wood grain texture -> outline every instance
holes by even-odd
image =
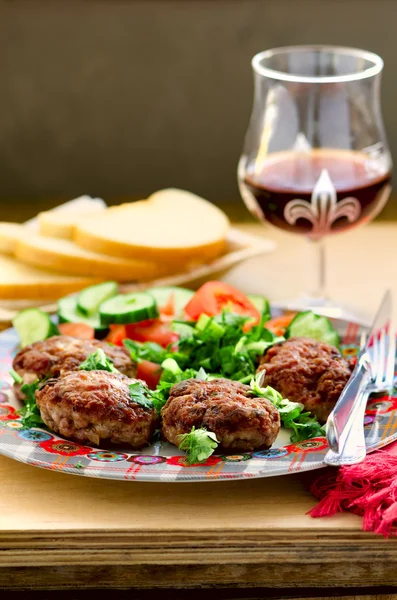
[[[219,600],[263,600],[263,598],[274,600],[296,600],[300,599],[313,600],[320,597],[324,600],[334,600],[336,596],[341,600],[397,600],[396,588],[386,586],[379,588],[350,588],[348,596],[345,588],[325,589],[319,588],[315,590],[316,596],[313,596],[313,588],[300,588],[295,591],[290,589],[258,588],[240,588],[232,587],[221,588],[217,587],[213,592],[212,596]],[[202,588],[188,589],[164,588],[147,589],[113,590],[113,600],[153,600],[153,594],[161,595],[162,600],[202,600],[203,592]],[[87,590],[59,590],[55,592],[47,591],[28,591],[12,591],[7,593],[7,600],[66,600],[87,600]],[[90,595],[101,594],[101,589],[90,589]],[[206,594],[210,594],[212,590],[206,590]]]
[[[0,576],[0,588],[16,589],[23,583],[31,588],[101,587],[136,587],[255,586],[296,587],[299,583],[296,575],[305,562],[305,575],[299,585],[324,585],[324,579],[337,585],[360,585],[360,579],[372,564],[375,548],[388,572],[381,565],[368,584],[391,580],[397,567],[392,558],[396,545],[390,546],[384,541],[362,533],[359,519],[351,515],[342,515],[329,521],[313,520],[304,514],[315,504],[297,476],[237,482],[190,484],[151,484],[91,479],[42,470],[0,456],[0,479],[2,486],[0,501]],[[346,553],[357,552],[358,571],[345,577],[339,567],[340,553],[346,545],[346,537],[349,541]]]
[[[93,479],[42,470],[0,456],[0,589],[136,588],[253,587],[280,588],[397,586],[397,539],[388,540],[361,532],[360,517],[344,513],[331,519],[311,519],[306,513],[315,503],[298,475],[245,481],[156,484]],[[390,286],[397,293],[397,263],[384,257],[397,256],[397,225],[377,224],[330,240],[329,264],[330,288],[336,298],[349,302],[370,313],[374,310],[385,288]],[[305,244],[299,237],[265,229],[265,234],[277,241],[279,249],[273,254],[250,261],[228,274],[227,280],[247,291],[265,293],[271,298],[294,294],[301,283],[301,274],[304,269]],[[261,232],[260,226],[244,226],[245,231]]]

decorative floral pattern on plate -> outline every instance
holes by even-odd
[[[42,430],[37,430],[30,429],[26,430],[23,430],[18,433],[18,437],[24,440],[32,442],[43,442],[51,440],[55,437],[54,436]]]
[[[95,452],[91,452],[87,455],[89,459],[104,462],[112,462],[123,461],[128,458],[128,454],[114,452],[102,451]]]
[[[388,413],[397,409],[397,397],[389,396],[382,396],[380,397],[376,397],[369,401],[367,405],[366,414],[370,415],[383,414]]]
[[[16,415],[16,411],[12,406],[8,405],[4,405],[0,406],[0,421],[7,421],[13,419],[17,419],[19,418],[17,414]]]
[[[359,351],[359,347],[355,345],[346,345],[341,348],[341,353],[347,358],[349,358],[356,357]]]
[[[266,459],[274,459],[283,457],[288,455],[290,451],[289,448],[281,447],[282,448],[277,448],[264,450],[255,452],[252,454],[253,458]]]
[[[366,427],[372,425],[376,420],[376,415],[372,415],[366,414],[364,418],[364,426]]]
[[[249,460],[253,457],[249,454],[245,453],[246,454],[226,455],[221,455],[220,458],[225,462],[241,462]]]
[[[23,429],[23,424],[18,420],[8,420],[10,421],[5,422],[5,426],[8,428],[12,429],[17,430]]]
[[[213,466],[222,461],[221,457],[217,456],[213,456],[209,457],[206,461],[198,464],[188,464],[186,460],[185,456],[173,456],[167,459],[167,464],[172,465],[188,468],[202,467],[209,466]]]
[[[72,456],[85,455],[92,451],[92,448],[83,446],[77,443],[60,439],[49,439],[40,443],[40,447],[46,451],[53,454],[57,454],[61,456]]]
[[[328,449],[328,446],[326,438],[314,438],[308,440],[296,443],[288,447],[290,451],[305,453],[310,452],[316,452],[322,450]]]

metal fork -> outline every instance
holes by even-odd
[[[356,401],[347,426],[340,439],[340,451],[329,450],[324,460],[328,465],[339,466],[359,463],[363,461],[366,456],[366,446],[364,430],[364,420],[366,407],[369,396],[373,393],[388,391],[393,387],[394,379],[396,347],[396,339],[395,332],[390,328],[388,334],[383,328],[374,340],[373,345],[368,349],[371,367],[371,380],[358,397]],[[361,349],[365,346],[367,336],[363,335],[360,342]]]

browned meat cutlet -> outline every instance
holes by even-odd
[[[346,360],[336,348],[326,343],[303,337],[294,337],[269,349],[261,359],[258,371],[265,371],[264,386],[268,385],[274,387],[284,398],[301,403],[322,423],[326,421],[350,377],[353,367],[352,363]]]
[[[217,438],[220,442],[220,447],[226,450],[241,451],[250,451],[269,448],[274,442],[280,429],[280,417],[278,411],[271,402],[263,398],[254,397],[250,387],[237,382],[221,378],[210,381],[205,381],[194,379],[185,380],[171,387],[169,399],[162,410],[163,433],[167,440],[173,444],[179,445],[179,435],[190,432],[193,426],[197,428],[203,427],[216,434]]]
[[[50,429],[64,437],[83,443],[98,445],[104,443],[131,445],[135,450],[149,444],[158,419],[155,409],[147,409],[131,399],[129,385],[136,381],[121,374],[102,371],[72,371],[56,379],[49,380],[35,394],[42,419]]]
[[[111,345],[103,341],[95,340],[85,340],[69,336],[54,336],[25,347],[14,357],[13,368],[23,379],[23,383],[31,383],[37,379],[51,378],[58,377],[62,374],[79,369],[80,364],[100,347],[108,357],[113,361],[115,368],[125,375],[133,378],[136,374],[136,364],[131,359],[128,352],[125,348]],[[23,395],[20,391],[20,387],[17,383],[14,387],[16,395],[23,400]]]

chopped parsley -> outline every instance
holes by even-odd
[[[138,381],[129,385],[130,395],[131,399],[135,402],[140,405],[147,410],[152,410],[153,406],[153,402],[152,397],[153,392],[147,388],[147,386]]]
[[[297,442],[316,437],[325,435],[325,425],[321,426],[316,417],[314,417],[308,412],[304,412],[304,407],[302,403],[292,402],[282,397],[280,393],[268,385],[265,389],[261,386],[264,375],[264,370],[256,375],[251,381],[250,385],[254,396],[266,398],[278,409],[282,425],[286,428],[292,430],[290,438],[291,442]]]
[[[198,370],[202,367],[209,373],[213,373],[230,379],[244,381],[247,377],[251,378],[256,369],[257,356],[263,354],[266,349],[283,338],[278,338],[263,326],[263,322],[246,331],[247,317],[224,311],[221,315],[213,317],[202,315],[194,326],[190,326],[188,331],[185,327],[179,331],[180,337],[178,344],[178,348],[175,359],[182,368],[189,367]]]
[[[190,433],[179,435],[179,449],[186,452],[186,460],[188,464],[195,464],[205,462],[213,453],[218,446],[219,442],[215,433],[208,431],[204,428],[199,428],[197,429],[193,426]]]
[[[250,318],[225,311],[221,315],[210,317],[203,314],[196,323],[174,321],[172,328],[180,336],[175,348],[170,347],[166,349],[152,342],[141,343],[129,340],[125,340],[124,344],[131,353],[131,358],[136,361],[147,360],[160,364],[171,358],[175,361],[182,371],[192,370],[198,372],[202,367],[208,373],[215,374],[219,377],[223,377],[244,382],[249,382],[256,369],[257,357],[264,354],[266,349],[278,342],[283,341],[284,337],[278,337],[264,327],[266,317],[263,315],[261,322],[257,325],[246,331],[246,325]]]
[[[38,379],[30,384],[23,384],[20,391],[25,395],[23,408],[18,413],[22,418],[22,423],[25,428],[43,426],[44,422],[41,417],[39,408],[36,403],[35,393],[40,387],[41,383]]]
[[[166,359],[168,355],[168,351],[158,344],[153,342],[140,343],[129,339],[122,340],[124,345],[130,353],[131,359],[138,363],[141,360],[147,360],[155,363],[160,364]]]
[[[36,403],[35,393],[40,387],[40,386],[45,380],[36,379],[32,384],[23,384],[21,387],[21,391],[24,395],[24,406],[17,412],[21,417],[21,421],[24,427],[27,428],[43,426],[44,422],[41,417],[39,408]],[[9,372],[14,382],[19,385],[23,383],[23,379],[13,368]]]
[[[100,347],[96,351],[88,355],[85,361],[80,364],[79,369],[88,371],[95,370],[101,370],[116,373],[120,372],[114,367],[114,365],[112,361],[105,353]]]

